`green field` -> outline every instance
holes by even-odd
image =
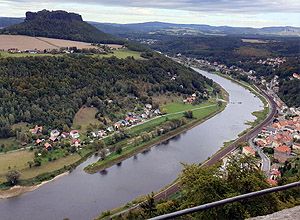
[[[24,151],[9,152],[4,154],[0,154],[0,182],[3,182],[5,179],[5,175],[9,170],[8,168],[10,167],[12,169],[19,170],[23,170],[27,168],[28,168],[28,166],[27,162],[33,160],[34,154],[33,152],[28,152],[30,151],[22,150]]]
[[[200,119],[205,118],[205,117],[218,109],[217,104],[211,101],[207,101],[198,105],[185,104],[180,102],[172,103],[167,104],[162,107],[163,111],[167,113],[167,114],[162,116],[151,119],[144,123],[136,126],[129,129],[129,133],[132,135],[134,134],[138,134],[142,132],[149,131],[163,123],[167,120],[176,119],[182,118],[184,116],[184,112],[187,111],[193,111],[193,115],[195,119]]]
[[[1,51],[0,54],[0,58],[15,57],[35,57],[40,56],[38,57],[43,56],[55,56],[51,54],[36,54],[20,53],[9,53],[5,51]]]
[[[118,50],[114,50],[113,53],[107,54],[108,55],[99,54],[95,54],[91,56],[94,57],[99,57],[99,58],[116,56],[116,57],[120,59],[124,59],[128,57],[134,57],[134,59],[143,59],[140,55],[142,54],[139,52],[126,49],[120,49]],[[53,56],[61,56],[66,54],[59,54],[55,55],[49,54],[37,54],[19,53],[9,53],[5,51],[1,51],[0,54],[0,58],[15,57],[28,57]]]
[[[126,49],[118,49],[120,50],[116,50],[112,53],[107,55],[98,54],[94,54],[93,57],[110,57],[115,56],[120,59],[124,59],[128,57],[134,57],[134,59],[144,59],[141,57],[141,53],[139,52]]]
[[[60,169],[66,166],[73,164],[79,160],[80,160],[81,156],[76,153],[77,154],[70,155],[66,157],[61,158],[51,162],[49,162],[39,167],[35,167],[29,168],[27,164],[27,168],[23,170],[20,170],[21,176],[21,180],[24,180],[32,178],[42,174],[52,172]]]
[[[33,161],[34,153],[26,150],[20,150],[22,151],[9,152],[4,154],[0,154],[0,183],[6,182],[5,175],[9,170],[9,168],[12,170],[18,170],[21,174],[21,179],[24,180],[29,179],[42,174],[52,172],[60,169],[66,166],[73,164],[82,158],[78,153],[61,158],[51,162],[45,161],[42,164],[42,166],[29,168],[28,161]]]
[[[95,117],[96,114],[98,110],[96,108],[84,107],[85,108],[81,108],[75,115],[72,128],[73,127],[74,129],[78,129],[82,131],[83,132],[85,132],[87,128],[90,124],[97,125],[101,124],[100,123]]]
[[[207,101],[203,103],[197,105],[185,104],[182,102],[178,102],[170,103],[166,105],[162,106],[162,111],[167,113],[168,114],[180,112],[185,111],[191,110],[199,108],[204,108],[202,107],[209,106],[215,104],[217,104],[213,101]]]

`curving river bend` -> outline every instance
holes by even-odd
[[[119,166],[116,165],[108,169],[106,173],[98,173],[91,175],[84,172],[83,168],[87,165],[97,160],[97,158],[92,157],[80,165],[70,174],[62,177],[41,187],[36,190],[11,199],[0,200],[0,220],[15,220],[19,219],[24,220],[61,220],[67,217],[72,220],[82,220],[91,219],[103,211],[117,207],[130,201],[141,195],[147,194],[153,191],[157,191],[175,180],[182,168],[179,162],[194,163],[198,163],[203,161],[216,152],[222,146],[223,142],[237,138],[238,134],[245,130],[248,126],[244,124],[247,121],[256,119],[250,113],[263,109],[263,105],[261,101],[247,90],[240,86],[228,80],[216,75],[200,70],[196,70],[200,73],[212,79],[223,87],[229,94],[230,102],[224,111],[212,118],[190,130],[172,139],[165,143],[156,146],[146,153],[139,154],[122,162]]]

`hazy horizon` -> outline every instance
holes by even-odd
[[[150,2],[145,2],[141,0],[102,0],[98,1],[94,0],[87,0],[83,2],[78,0],[66,0],[60,1],[56,0],[40,2],[36,0],[0,0],[0,6],[2,9],[1,17],[24,17],[27,11],[39,11],[44,9],[51,10],[64,10],[81,14],[84,20],[105,23],[117,23],[121,24],[151,22],[155,21],[180,24],[205,24],[215,26],[250,27],[259,28],[261,27],[288,26],[300,27],[300,2],[293,0],[278,0],[274,1],[268,0],[254,0],[250,1],[242,0],[236,0],[232,1],[226,0],[172,0],[168,1],[154,0]]]

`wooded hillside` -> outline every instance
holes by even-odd
[[[168,59],[161,56],[152,58],[148,60],[135,60],[131,58],[123,59],[112,58],[102,59],[82,56],[78,57],[74,56],[63,56],[59,57],[40,57],[12,58],[0,59],[0,137],[7,137],[12,136],[11,125],[20,122],[26,122],[34,124],[39,124],[53,128],[61,128],[64,126],[71,126],[76,112],[85,104],[94,106],[98,109],[100,115],[106,115],[113,119],[117,117],[117,113],[135,108],[139,103],[143,104],[152,102],[151,96],[169,92],[183,94],[191,94],[196,91],[203,92],[208,84],[212,85],[212,81],[207,79],[196,73]],[[176,80],[171,79],[176,75]],[[108,101],[112,99],[112,103]]]

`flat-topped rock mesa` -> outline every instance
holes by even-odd
[[[42,20],[48,19],[51,20],[56,19],[54,20],[75,21],[83,21],[82,16],[78,14],[74,13],[70,13],[65,11],[60,10],[56,11],[41,10],[43,11],[35,12],[26,12],[26,16],[25,21]]]

